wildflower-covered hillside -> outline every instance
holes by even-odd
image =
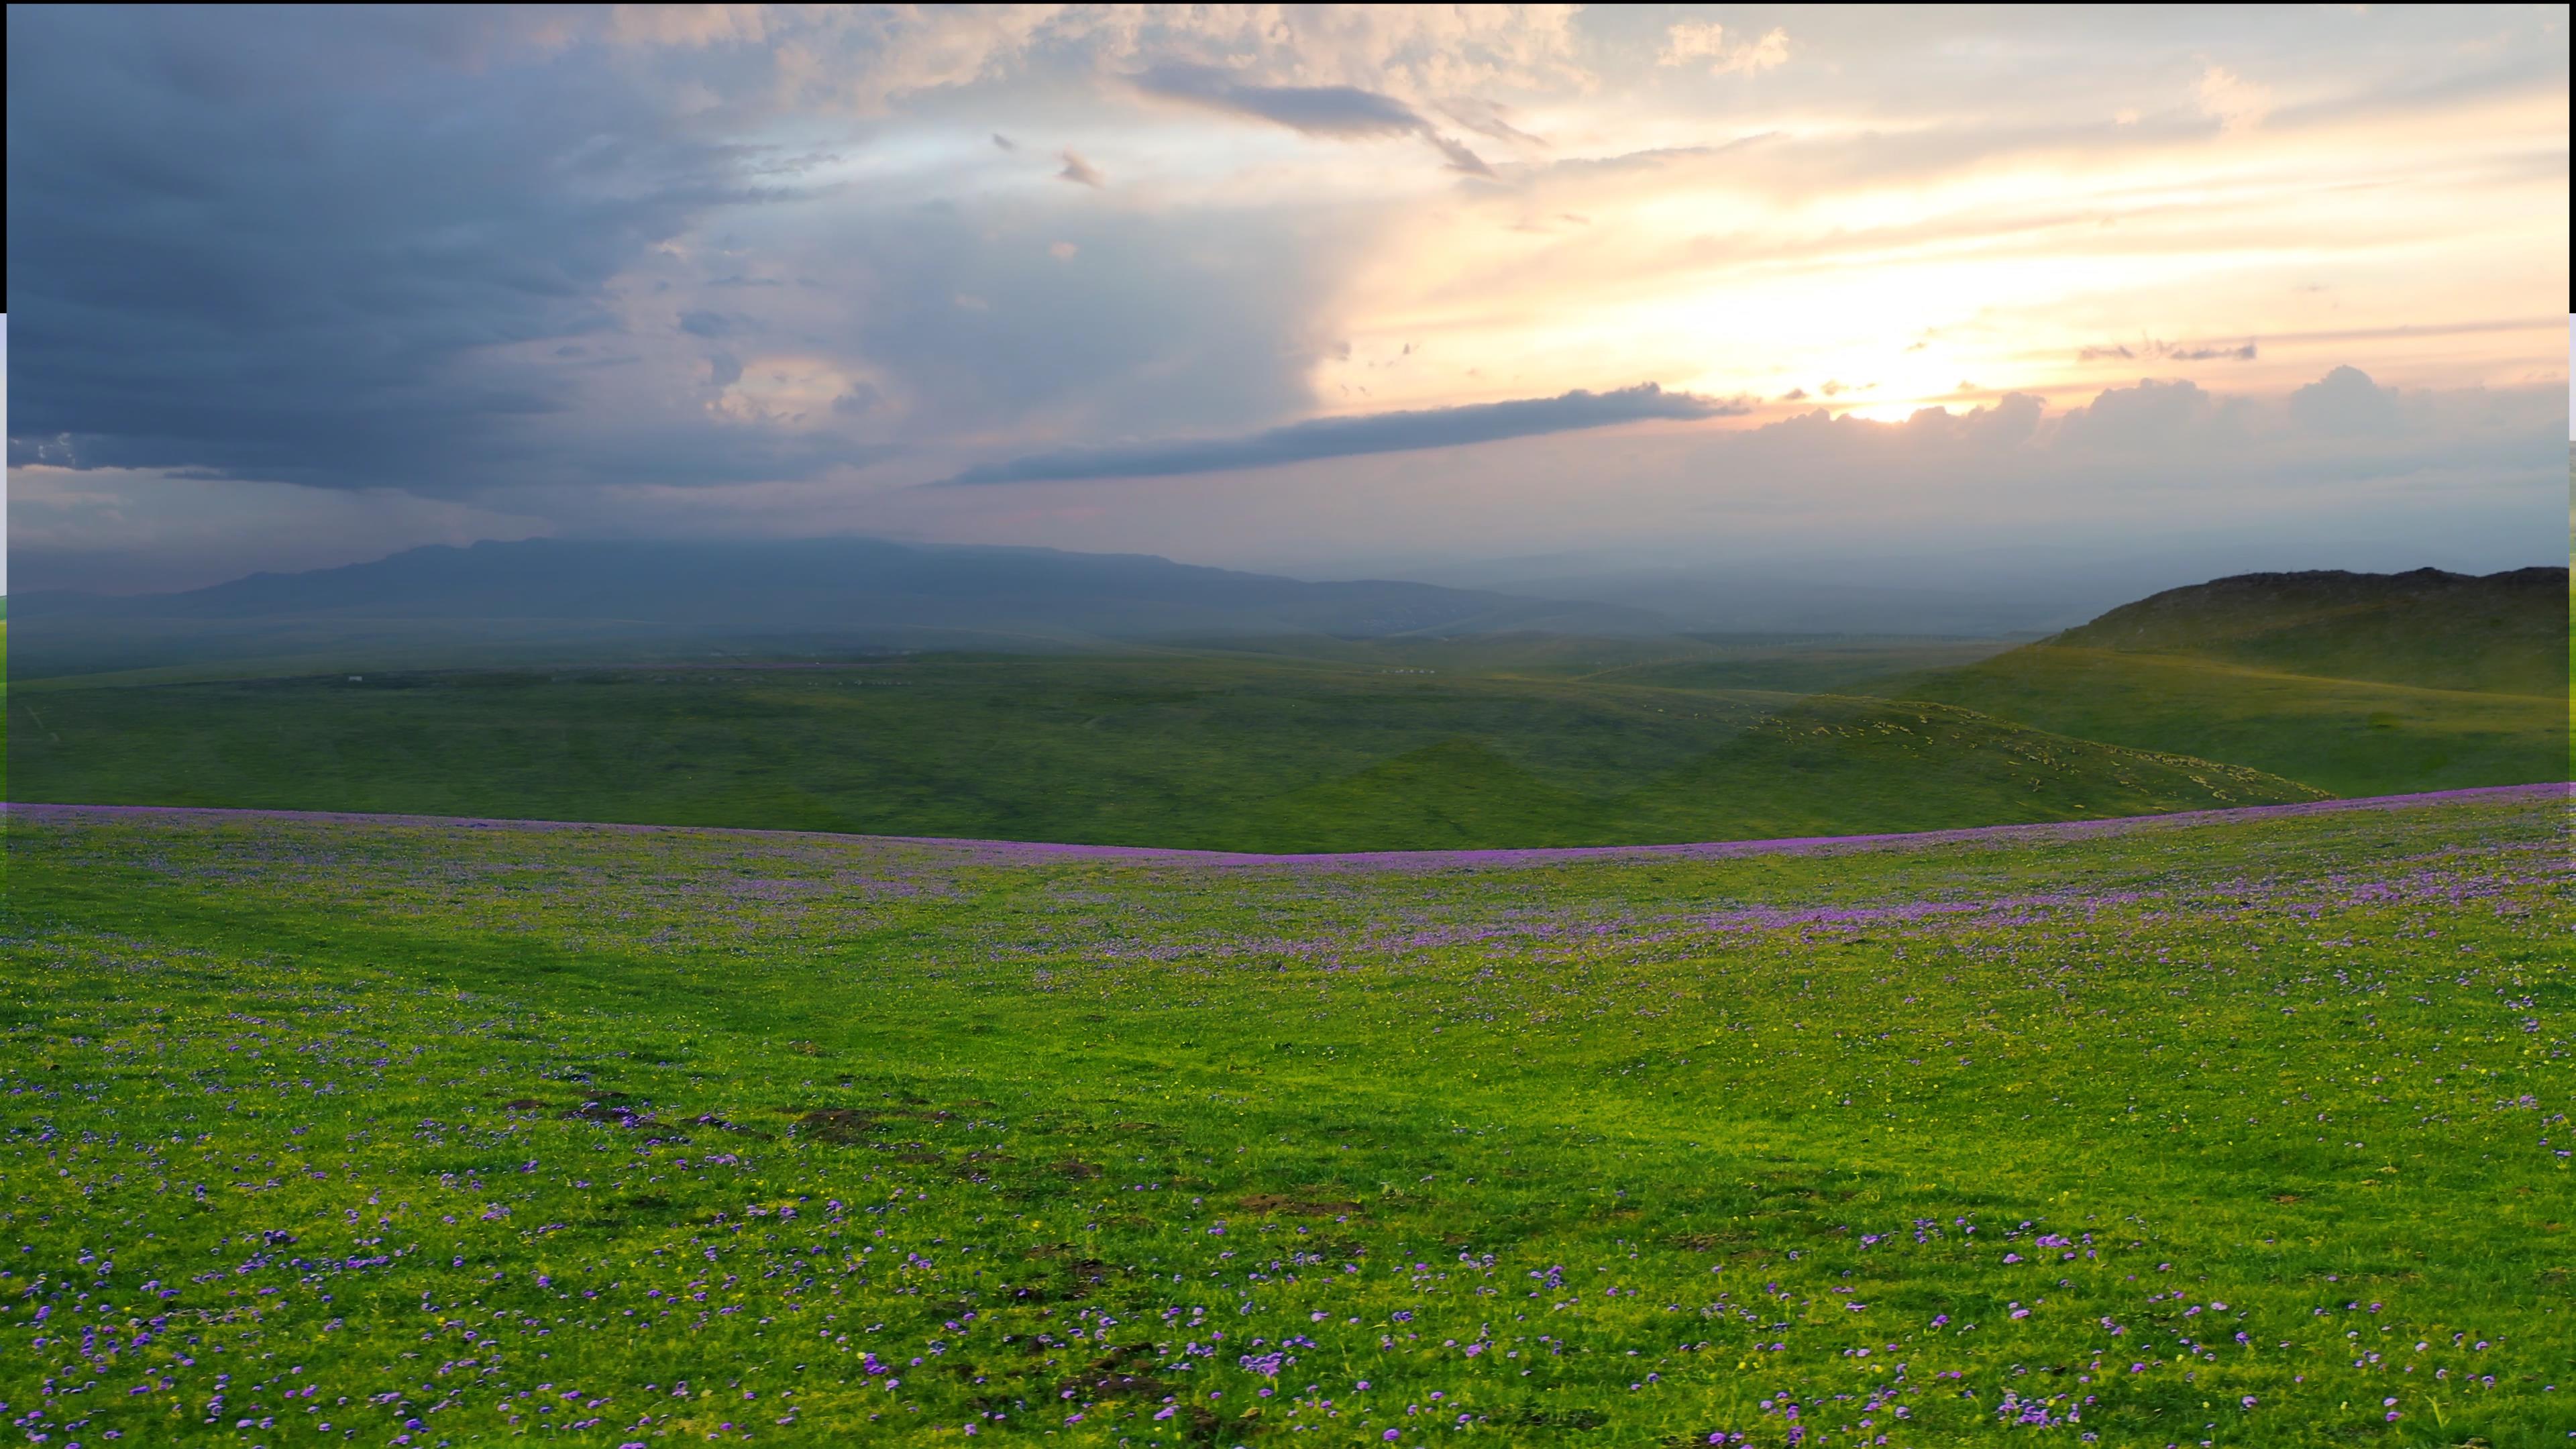
[[[1029,1442],[1142,1446],[1371,1443],[2365,1445],[2554,1443],[2576,1420],[2570,1296],[2569,845],[2564,787],[1868,842],[1293,859],[735,833],[36,807],[9,820],[0,1199],[0,1401],[33,1444],[317,1445]]]

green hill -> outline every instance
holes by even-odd
[[[2428,569],[2390,575],[2327,571],[2241,575],[2163,592],[2117,609],[2045,642],[2061,648],[2188,656],[2286,673],[2454,690],[2560,696],[2567,692],[2568,569],[2529,568],[2478,577]]]
[[[14,789],[22,800],[244,806],[759,827],[1262,850],[1335,850],[1620,843],[1909,829],[2093,816],[2306,798],[2315,793],[2257,773],[2062,738],[1957,708],[1746,690],[1714,692],[1186,655],[1168,657],[936,659],[825,669],[495,671],[101,687],[64,680],[24,685],[10,701]]]
[[[2564,571],[2502,575],[2257,574],[2157,595],[2040,644],[2007,650],[1975,641],[1585,638],[1539,633],[1351,639],[1303,634],[1117,653],[878,655],[863,658],[438,668],[270,663],[258,678],[222,677],[226,664],[22,680],[7,700],[12,797],[31,801],[252,806],[1290,851],[1610,844],[1917,830],[2564,779],[2569,774]]]
[[[2334,572],[2249,575],[2161,593],[2045,641],[1960,667],[1923,672],[1876,687],[1882,695],[1952,704],[2059,734],[2246,765],[2347,796],[2559,780],[2569,774],[2567,571],[2528,569],[2478,578],[2426,570],[2392,576]]]
[[[2114,744],[2231,761],[2350,796],[2565,779],[2568,707],[2562,698],[2439,690],[2268,672],[2206,660],[2041,646],[2025,648],[1976,665],[1914,677],[1886,687],[1890,695],[1955,704],[2059,733]]]

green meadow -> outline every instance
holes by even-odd
[[[21,800],[381,811],[1284,851],[1636,843],[1884,831],[2105,816],[2318,798],[2325,790],[2263,770],[2065,736],[1955,706],[1773,688],[1682,689],[1524,670],[1173,652],[1150,657],[940,656],[823,666],[406,671],[97,685],[73,678],[24,682],[11,702],[13,789]]]
[[[712,831],[563,828],[18,807],[7,839],[0,1274],[8,1312],[0,1394],[33,1443],[301,1445],[1037,1442],[1135,1446],[1488,1442],[1640,1444],[2532,1445],[2576,1430],[2576,1332],[2569,1328],[2570,845],[2564,787],[2330,809],[1997,831],[1866,845],[1268,860]]]
[[[396,642],[313,622],[332,651],[115,670],[116,650],[91,651],[97,671],[22,678],[8,704],[12,798],[26,801],[368,811],[1289,852],[1636,844],[1942,829],[2564,780],[2570,769],[2563,578],[2531,569],[2515,575],[2265,575],[2167,592],[2045,641],[1699,635],[1613,639],[1537,633],[1344,639],[1317,633],[1182,645],[1098,640],[1037,653],[865,652],[783,640],[574,646],[416,630]],[[55,637],[52,671],[81,655]]]

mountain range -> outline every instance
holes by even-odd
[[[1389,580],[1315,582],[1172,562],[1161,557],[1023,548],[907,545],[861,537],[779,541],[533,540],[415,548],[377,561],[289,574],[264,573],[184,593],[120,596],[52,592],[21,595],[17,669],[30,677],[328,648],[337,642],[427,648],[473,636],[483,646],[818,648],[1062,649],[1115,640],[1311,635],[1350,639],[1536,632],[1606,637],[1673,633],[1675,621],[1647,610]]]

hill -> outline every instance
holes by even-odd
[[[2454,690],[2563,696],[2567,691],[2568,569],[2535,567],[2475,577],[2427,568],[2394,575],[2323,571],[2240,575],[2167,591],[2121,607],[2044,642],[2059,648],[2174,655],[2223,661],[2276,672]]]
[[[13,789],[20,800],[340,809],[1289,851],[1624,843],[1987,824],[2303,799],[2317,792],[2252,772],[2069,740],[1956,708],[1748,690],[1709,692],[1174,653],[1158,657],[941,657],[838,667],[427,672],[94,688],[68,679],[21,687],[11,702]]]
[[[539,540],[418,548],[371,562],[291,574],[262,574],[190,592],[117,598],[61,593],[27,594],[21,673],[29,677],[270,656],[392,651],[419,662],[452,661],[514,647],[563,656],[702,654],[713,645],[738,649],[1090,647],[1104,640],[1282,635],[1364,638],[1530,631],[1598,635],[1667,634],[1671,621],[1645,611],[1387,580],[1313,582],[1176,563],[1154,556],[1081,554],[1030,548],[917,547],[864,538],[716,542]]]
[[[2158,594],[2044,641],[1959,667],[1917,673],[1871,687],[1879,695],[1948,703],[2053,732],[2136,748],[2226,760],[2350,796],[2565,779],[2569,768],[2567,571],[2528,569],[2478,578],[2423,570],[2397,575],[2314,573],[2248,575]]]
[[[9,699],[12,796],[29,801],[256,806],[1291,851],[1583,845],[1930,829],[2565,779],[2567,697],[2289,672],[2279,662],[2519,682],[2539,673],[2531,577],[2260,575],[2165,593],[2033,646],[1974,641],[1391,631],[1410,621],[1513,617],[1512,600],[1409,585],[1312,585],[1141,560],[970,549],[961,557],[838,541],[760,580],[706,550],[498,553],[459,549],[107,608],[160,609],[142,628],[277,628],[317,647],[304,659],[21,678]],[[957,602],[951,618],[1061,603],[1051,623],[1189,619],[1192,593],[1230,600],[1245,634],[1142,647],[1069,631],[1009,653],[834,650],[744,659],[712,632],[855,610],[849,628]],[[499,605],[587,610],[591,622],[632,629],[645,663],[545,640],[546,621],[513,616],[500,643],[470,644],[487,622],[436,611]],[[706,568],[707,619],[693,625],[636,579],[687,581]],[[137,620],[74,612],[30,620],[18,648],[83,622],[111,637]],[[426,637],[479,665],[423,668],[404,646]],[[408,611],[424,635],[374,634],[359,610]],[[1009,600],[974,592],[976,571],[1017,580]],[[833,584],[832,561],[882,563],[877,574]],[[530,557],[567,565],[544,579],[518,575]]]

